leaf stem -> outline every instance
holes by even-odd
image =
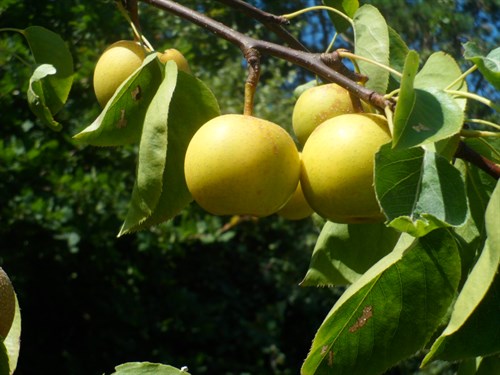
[[[470,138],[491,137],[500,137],[500,132],[483,131],[479,130],[462,129],[459,134],[464,137]]]
[[[497,124],[486,120],[480,119],[466,119],[465,122],[468,122],[475,123],[492,127],[496,129],[500,130],[500,125]]]
[[[478,69],[477,65],[474,65],[458,77],[445,88],[445,90],[449,90],[450,89],[458,83],[465,79],[467,76],[476,70]]]
[[[283,17],[289,20],[290,20],[305,13],[310,11],[321,10],[326,10],[336,14],[341,17],[348,21],[352,28],[353,26],[354,28],[354,21],[348,16],[342,12],[332,7],[324,6],[320,5],[318,6],[314,6],[302,9],[298,11],[291,13],[283,15],[281,16]]]
[[[153,47],[146,38],[138,29],[135,24],[132,20],[128,12],[124,7],[121,1],[117,1],[116,4],[118,9],[122,15],[127,21],[132,29],[134,35],[136,39],[148,49],[152,51],[156,50]]]
[[[495,103],[491,100],[477,94],[469,92],[466,92],[454,90],[449,90],[444,90],[446,93],[460,97],[475,100],[479,102],[488,106],[498,112],[500,112],[500,105],[499,105]]]
[[[345,50],[339,50],[338,52],[341,57],[345,57],[354,60],[354,61],[358,60],[362,61],[367,62],[380,67],[401,78],[403,74],[390,67],[373,60],[365,57],[354,54]]]

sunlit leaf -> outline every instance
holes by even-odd
[[[390,60],[390,67],[394,69],[399,72],[403,72],[406,57],[410,51],[408,47],[404,41],[398,33],[392,28],[388,26],[389,34],[389,40],[390,52],[389,56]],[[389,79],[389,83],[388,92],[399,88],[400,84],[401,77],[391,73]]]
[[[389,62],[390,48],[388,27],[384,18],[374,6],[366,4],[360,7],[356,12],[354,16],[355,54],[372,60],[378,63],[388,66]],[[385,69],[371,63],[363,61],[358,61],[361,72],[369,78],[366,87],[380,93],[385,93],[388,87],[389,79],[389,72]]]
[[[305,286],[331,286],[341,284],[353,283],[376,262],[391,251],[394,247],[400,235],[397,231],[382,224],[358,224],[352,225],[327,222],[324,226],[317,240],[309,268],[304,279],[300,285]]]
[[[433,231],[423,238],[413,239],[407,235],[403,235],[395,249],[371,268],[344,293],[334,306],[317,332],[310,352],[302,368],[302,375],[338,374],[361,375],[378,375],[394,364],[423,348],[439,325],[454,297],[460,278],[460,259],[456,244],[450,233],[445,229]]]
[[[114,95],[108,102],[103,110],[94,122],[82,131],[73,137],[77,140],[95,146],[117,146],[126,144],[139,142],[141,136],[145,115],[150,103],[162,81],[162,66],[155,53],[147,56],[140,67],[124,82],[118,87]]]
[[[323,0],[323,3],[327,6],[334,8],[340,11],[348,16],[352,18],[359,7],[359,0]],[[335,27],[337,33],[341,33],[351,27],[351,24],[347,20],[340,16],[332,12],[329,12],[329,15]]]
[[[128,228],[122,228],[119,235],[147,228],[173,218],[188,204],[192,201],[192,197],[187,188],[184,176],[184,157],[189,142],[196,131],[206,122],[212,118],[218,116],[220,112],[217,101],[210,89],[200,80],[179,70],[175,90],[169,107],[167,129],[167,149],[166,162],[162,177],[162,190],[156,206],[151,215],[139,225]]]
[[[5,345],[8,357],[10,370],[10,374],[13,374],[17,366],[19,355],[20,350],[21,322],[21,314],[19,305],[18,300],[16,294],[15,307],[15,313],[13,322],[8,334],[3,343]]]
[[[110,375],[189,375],[188,370],[186,369],[179,369],[168,365],[146,362],[128,362],[115,367],[115,371]]]
[[[377,197],[386,216],[390,226],[418,237],[422,236],[439,227],[454,226],[461,226],[467,218],[467,202],[463,178],[459,171],[444,158],[432,152],[425,151],[420,148],[414,148],[400,151],[391,149],[389,145],[384,145],[376,155],[375,160],[375,188]]]
[[[500,137],[482,137],[478,138],[466,138],[464,141],[468,146],[478,153],[496,163],[500,164]]]
[[[164,78],[150,104],[145,117],[139,149],[137,174],[128,213],[122,228],[124,232],[146,220],[153,212],[156,207],[162,191],[163,175],[165,167],[167,152],[167,124],[170,104],[177,81],[177,66],[173,61],[166,65]]]
[[[56,73],[56,69],[52,65],[46,64],[41,64],[34,72],[30,79],[28,91],[27,93],[28,103],[31,110],[42,122],[53,130],[58,131],[62,129],[61,124],[54,120],[52,112],[48,106],[45,95],[44,87],[43,83],[44,79]]]
[[[463,45],[464,49],[464,57],[472,62],[477,65],[480,71],[483,75],[495,88],[500,90],[500,47],[495,48],[486,55],[482,52],[476,44],[472,42],[468,42]]]

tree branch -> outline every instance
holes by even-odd
[[[497,180],[500,179],[500,165],[496,164],[490,160],[484,157],[469,147],[463,142],[460,142],[457,150],[454,156],[469,162],[473,164]]]
[[[258,40],[238,32],[227,26],[187,7],[170,0],[140,0],[146,3],[169,12],[189,21],[205,29],[237,46],[244,52],[249,49],[256,49],[262,54],[270,55],[290,62],[295,65],[300,66],[317,75],[326,82],[333,82],[343,87],[361,99],[381,109],[395,104],[392,101],[384,98],[384,96],[359,84],[333,69],[323,62],[321,54],[312,53],[298,50],[262,40]]]

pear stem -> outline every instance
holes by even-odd
[[[260,54],[258,50],[251,48],[244,50],[244,55],[248,65],[248,75],[245,84],[244,101],[244,105],[243,114],[247,116],[253,116],[254,99],[256,90],[260,77]]]
[[[334,13],[346,20],[352,26],[350,27],[354,27],[354,21],[348,16],[342,12],[332,7],[318,5],[320,6],[314,6],[302,9],[298,11],[288,14],[282,15],[282,17],[289,20],[301,15],[305,13],[310,11],[321,10],[326,10],[330,12]]]

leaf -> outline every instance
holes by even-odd
[[[1,340],[0,343],[0,375],[8,375],[10,374],[9,369],[9,360],[6,349],[3,342]]]
[[[70,51],[61,37],[57,34],[43,27],[37,26],[31,26],[23,30],[16,30],[25,37],[29,45],[36,63],[39,65],[46,64],[52,65],[56,72],[49,76],[43,85],[45,104],[52,114],[56,114],[63,106],[66,101],[72,85],[73,79],[73,60]]]
[[[340,11],[350,17],[353,17],[356,11],[359,7],[359,0],[323,0],[323,3],[327,6],[334,8]],[[332,12],[328,13],[337,33],[341,33],[348,29],[351,25],[347,20],[340,16]]]
[[[388,225],[402,232],[407,232],[416,237],[422,236],[439,227],[456,226],[462,225],[467,218],[467,201],[463,179],[459,171],[444,158],[432,152],[416,148],[404,150],[391,150],[389,143],[381,147],[375,158],[375,191],[380,204],[389,221]]]
[[[360,7],[356,12],[354,16],[355,54],[370,59],[386,66],[389,66],[389,58],[390,52],[388,27],[384,18],[374,6],[366,4]],[[363,61],[358,61],[361,73],[366,75],[369,79],[365,86],[368,88],[382,94],[386,92],[389,81],[389,72],[385,69],[371,63]]]
[[[34,72],[30,79],[28,91],[27,93],[28,103],[31,110],[45,125],[56,131],[60,131],[62,128],[61,124],[54,120],[53,114],[48,106],[45,96],[45,94],[43,82],[45,78],[55,74],[56,70],[51,64],[41,64]]]
[[[331,310],[317,332],[310,352],[303,365],[301,374],[306,375],[334,374],[365,375],[378,374],[424,347],[440,323],[453,299],[460,277],[460,259],[456,244],[450,233],[445,229],[439,229],[419,239],[413,239],[404,233],[395,249],[371,268],[344,293]]]
[[[189,142],[196,131],[205,123],[212,118],[220,115],[219,107],[216,99],[208,87],[200,80],[179,70],[177,84],[171,102],[168,115],[167,149],[166,162],[162,178],[162,190],[156,206],[151,215],[139,225],[129,227],[128,225],[122,227],[118,236],[138,230],[144,229],[170,219],[176,215],[188,204],[193,200],[185,182],[184,173],[184,157]]]
[[[159,86],[162,81],[162,67],[155,52],[146,57],[141,66],[124,82],[118,87],[114,95],[108,102],[103,110],[94,122],[78,134],[74,135],[74,139],[95,146],[117,146],[126,144],[139,142],[147,109]]]
[[[486,375],[499,374],[500,372],[500,356],[496,355],[497,356],[489,356],[481,359],[478,369],[477,373],[474,375]]]
[[[397,104],[396,105],[393,121],[393,128],[392,132],[393,140],[393,145],[396,146],[401,137],[405,127],[408,122],[414,107],[415,106],[416,96],[414,88],[414,82],[419,66],[419,57],[416,51],[410,50],[407,55],[404,64]]]
[[[20,346],[21,324],[21,315],[18,300],[16,294],[15,307],[15,313],[13,322],[8,334],[3,343],[6,347],[9,363],[10,370],[10,374],[13,374],[17,366],[19,356]]]
[[[401,37],[394,29],[389,26],[388,28],[389,34],[389,38],[390,54],[389,52],[390,67],[394,69],[399,72],[403,71],[405,61],[407,56],[410,51],[408,47]],[[390,73],[388,91],[392,91],[397,89],[400,87],[400,83],[401,78],[398,76]]]
[[[387,228],[383,223],[350,225],[327,222],[324,226],[317,240],[309,268],[304,279],[301,283],[302,286],[328,286],[353,283],[376,262],[391,251],[397,242],[400,234],[391,228]]]
[[[496,89],[500,90],[500,47],[498,47],[489,52],[485,57],[483,53],[475,43],[471,42],[468,42],[463,45],[464,49],[464,58],[471,61],[478,66],[479,70],[482,74]]]
[[[177,81],[177,65],[172,61],[165,66],[165,76],[150,104],[146,113],[139,149],[137,175],[135,184],[133,190],[130,205],[122,230],[126,231],[130,228],[137,226],[151,215],[156,207],[162,191],[163,177],[166,162],[167,150],[167,124],[170,104]]]
[[[189,375],[186,369],[178,369],[174,367],[168,365],[146,362],[128,362],[115,367],[115,372],[110,375]]]
[[[423,360],[423,365],[433,360],[438,359],[454,360],[464,358],[488,355],[500,351],[500,326],[497,319],[500,315],[500,279],[497,274],[500,258],[500,228],[497,221],[500,216],[500,181],[491,198],[486,211],[486,229],[488,236],[486,243],[480,256],[470,274],[458,297],[453,309],[449,324],[441,335],[432,346],[430,351]],[[481,336],[481,340],[474,339],[479,333]],[[495,276],[497,276],[494,284],[492,285]]]
[[[481,137],[479,138],[465,138],[464,141],[469,147],[483,156],[500,165],[500,137]]]
[[[468,90],[466,81],[462,80],[449,87],[447,87],[463,74],[462,73],[459,66],[452,56],[443,52],[435,52],[429,57],[424,65],[415,78],[414,87],[422,89],[431,88],[443,90],[448,89],[457,90],[467,92]],[[465,110],[466,104],[466,99],[455,99],[462,111]]]

